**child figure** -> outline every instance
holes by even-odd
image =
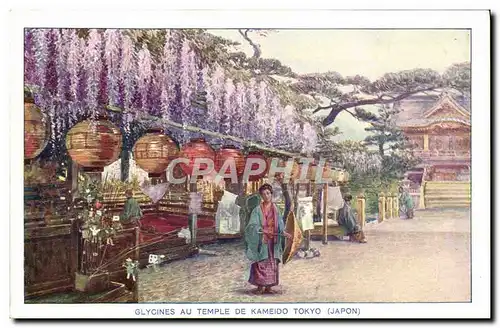
[[[136,276],[138,272],[138,266],[139,262],[137,261],[133,261],[132,259],[128,258],[127,257],[125,264],[122,266],[126,268],[127,275],[127,279],[133,278],[132,279],[135,283],[136,279]]]
[[[118,216],[113,216],[113,217],[106,230],[108,236],[107,238],[107,242],[105,242],[109,245],[114,246],[113,238],[116,234],[117,232],[123,228],[120,222],[120,217]]]

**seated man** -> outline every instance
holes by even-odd
[[[350,237],[350,241],[363,243],[367,242],[364,234],[360,227],[356,221],[354,212],[351,206],[352,195],[346,194],[344,197],[344,206],[339,210],[338,224],[346,231],[348,236]]]
[[[133,227],[139,225],[140,227],[140,219],[142,218],[143,214],[140,207],[138,202],[133,197],[133,189],[127,189],[125,193],[127,199],[124,205],[123,211],[120,217],[120,221],[125,228]]]

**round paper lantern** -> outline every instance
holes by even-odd
[[[31,99],[25,99],[24,106],[24,159],[33,159],[39,155],[43,151],[47,144],[49,139],[49,127],[48,122],[44,122],[41,110],[35,105]]]
[[[300,175],[301,166],[300,165],[298,162],[294,161],[291,172],[290,173],[290,179],[293,180],[297,179]],[[278,166],[279,167],[284,168],[287,166],[288,162],[291,159],[279,159]],[[267,161],[268,167],[270,170],[271,166],[271,159],[269,159]]]
[[[332,173],[332,169],[330,168],[328,164],[325,163],[324,165],[323,172],[323,179],[330,179]]]
[[[87,120],[78,123],[70,129],[66,136],[66,147],[70,156],[73,160],[84,168],[84,171],[95,172],[102,172],[104,167],[116,161],[119,157],[122,146],[122,136],[120,130],[114,124],[103,118],[99,118],[95,121]]]
[[[339,176],[339,171],[336,169],[332,169],[331,172],[330,178],[333,180],[331,181],[338,182]]]
[[[250,151],[248,155],[247,156],[247,160],[251,158],[257,159],[258,158],[264,160],[266,167],[264,171],[262,173],[258,174],[253,174],[248,177],[249,181],[257,181],[262,178],[266,176],[269,170],[269,167],[266,158],[261,151]],[[256,163],[252,163],[251,168],[253,170],[257,170],[260,166]]]
[[[245,168],[245,157],[235,146],[229,145],[224,146],[216,152],[215,161],[215,167],[216,171],[220,174],[230,174],[230,167],[226,168],[225,172],[220,172],[220,170],[226,161],[227,160],[233,159],[235,163],[237,174],[238,177],[242,176]]]
[[[275,160],[275,158],[278,162],[277,163],[277,167],[283,167],[286,165],[284,160],[282,158],[274,157],[270,157],[266,158],[266,176],[269,176],[270,171],[273,160]]]
[[[298,179],[300,177],[301,169],[301,165],[296,161],[295,160],[292,169],[291,175],[291,179],[294,180]]]
[[[189,160],[189,164],[180,163],[180,166],[185,174],[192,175],[194,167],[195,161],[198,158],[209,159],[207,160],[215,161],[215,152],[211,146],[202,138],[191,139],[188,143],[183,146],[180,153],[180,158],[185,158]],[[206,170],[208,165],[204,163],[200,163],[200,170]]]
[[[138,166],[140,167],[148,173],[149,177],[159,177],[165,172],[171,160],[177,158],[179,154],[179,149],[177,143],[172,140],[171,138],[164,134],[162,129],[150,129],[145,133],[147,134],[138,139],[134,146],[133,150],[134,158]]]
[[[343,182],[347,181],[345,179],[345,171],[340,171],[338,177],[338,182]]]

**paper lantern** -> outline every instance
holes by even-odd
[[[262,173],[258,174],[253,174],[248,177],[249,181],[257,181],[261,179],[266,176],[269,170],[269,167],[266,158],[261,151],[250,151],[248,155],[247,156],[247,160],[251,158],[256,159],[262,159],[265,163],[266,167],[264,171]],[[252,170],[257,170],[260,166],[256,163],[254,163],[250,166]]]
[[[234,160],[238,177],[242,177],[245,167],[245,157],[235,146],[229,145],[224,146],[216,152],[215,163],[215,167],[216,171],[220,174],[230,174],[230,167],[226,168],[225,172],[220,172],[220,170],[226,161],[232,159]]]
[[[345,176],[345,171],[340,171],[338,175],[338,182],[344,182],[346,181]]]
[[[317,164],[315,163],[310,163],[309,166],[306,178],[308,179],[306,180],[314,181],[316,180],[316,176]]]
[[[333,169],[332,168],[330,177],[332,181],[337,182],[338,182],[339,176],[339,171],[337,169]]]
[[[145,133],[147,134],[138,139],[134,146],[133,150],[134,158],[138,166],[140,167],[148,173],[149,177],[160,177],[165,171],[171,161],[179,156],[179,148],[176,142],[173,141],[169,136],[165,135],[163,129],[150,129]]]
[[[78,123],[70,129],[66,136],[66,147],[70,156],[73,160],[84,168],[84,171],[95,172],[102,172],[104,167],[114,162],[119,158],[122,147],[122,136],[120,131],[114,124],[103,118],[99,118],[95,121],[87,120]]]
[[[300,174],[301,167],[299,163],[295,161],[294,161],[291,172],[290,173],[290,179],[294,180],[299,178]],[[278,166],[278,167],[283,168],[285,168],[291,159],[279,159]],[[268,170],[270,170],[271,166],[272,158],[271,158],[266,161],[266,162],[268,166]]]
[[[25,99],[24,106],[24,159],[34,159],[43,151],[47,144],[49,139],[49,127],[48,122],[44,122],[41,110],[35,105],[31,99]]]
[[[188,143],[183,146],[180,153],[180,157],[190,160],[188,165],[181,163],[179,164],[185,174],[192,175],[194,167],[195,161],[197,158],[201,158],[213,161],[215,161],[215,152],[211,146],[202,138],[191,139]],[[200,170],[206,170],[208,165],[204,163],[200,163]],[[211,172],[206,173],[212,173]]]
[[[330,179],[332,172],[332,170],[327,163],[324,164],[323,173],[323,179]]]

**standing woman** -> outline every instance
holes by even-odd
[[[258,294],[267,293],[272,293],[271,288],[279,284],[279,271],[278,264],[282,261],[283,247],[283,237],[290,238],[292,236],[284,231],[284,224],[281,216],[276,206],[272,201],[272,195],[273,191],[271,185],[265,184],[258,189],[262,200],[261,204],[252,211],[249,222],[245,229],[246,253],[247,258],[252,262],[250,272],[249,283],[256,286]]]
[[[414,213],[414,206],[412,198],[409,193],[405,190],[404,190],[403,186],[399,186],[399,196],[400,212],[400,216],[402,215],[407,219],[413,219]]]

